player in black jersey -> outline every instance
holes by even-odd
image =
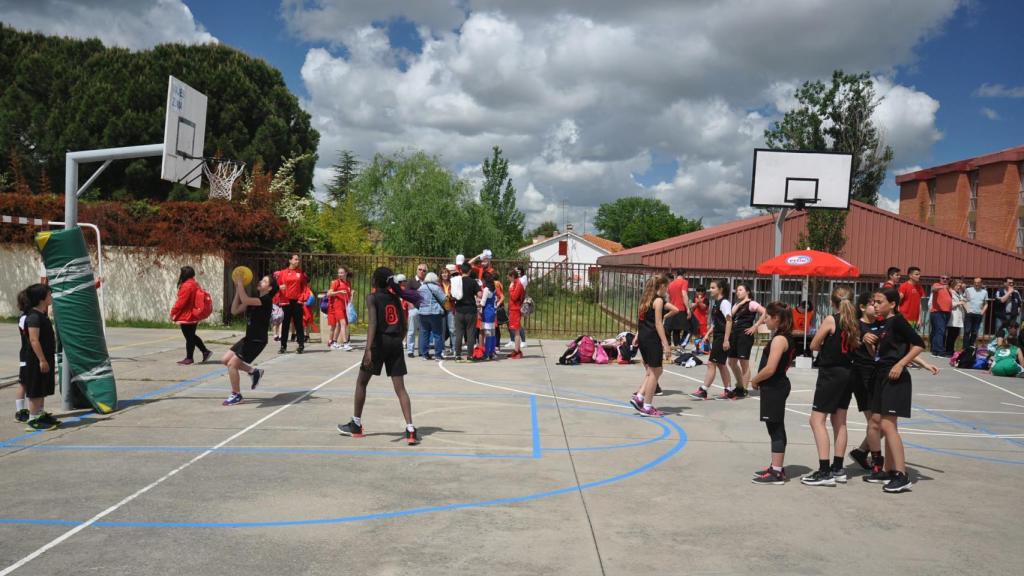
[[[787,440],[784,423],[785,405],[791,389],[790,383],[786,373],[792,361],[793,353],[791,342],[793,323],[792,311],[789,306],[781,302],[772,302],[766,307],[767,313],[766,324],[773,333],[767,351],[762,353],[759,370],[750,382],[753,389],[760,389],[760,420],[765,422],[771,441],[771,461],[768,467],[755,473],[753,480],[754,484],[784,484],[786,480],[784,468],[784,459]]]
[[[639,305],[638,318],[639,325],[637,341],[645,369],[644,379],[636,392],[632,396],[629,403],[644,416],[660,417],[664,415],[653,406],[653,398],[657,389],[660,376],[663,372],[663,364],[664,356],[670,349],[664,325],[666,320],[680,311],[665,299],[668,280],[664,276],[658,275],[647,280]]]
[[[711,339],[711,351],[708,359],[706,372],[703,384],[694,392],[690,394],[693,398],[703,400],[708,399],[708,390],[715,380],[716,371],[721,375],[724,389],[728,391],[732,390],[730,374],[726,366],[732,330],[732,305],[728,299],[729,289],[728,283],[723,280],[713,280],[709,286],[708,292],[712,300],[708,313],[709,323],[708,333],[703,337]]]
[[[860,327],[852,298],[852,291],[845,287],[838,287],[831,293],[831,303],[835,313],[824,318],[811,343],[811,349],[817,352],[818,373],[810,423],[818,453],[819,469],[801,478],[803,484],[813,486],[835,486],[837,482],[846,483],[847,475],[843,463],[848,438],[847,413],[851,397],[852,353],[861,346]],[[831,415],[835,447],[834,456],[830,465],[829,458],[830,446],[825,421],[827,415]]]
[[[235,293],[231,308],[232,314],[236,315],[244,313],[246,317],[246,333],[223,357],[222,362],[228,369],[231,394],[223,403],[224,406],[236,405],[244,401],[240,391],[239,372],[243,371],[251,376],[251,390],[257,387],[264,373],[263,369],[255,368],[251,365],[268,344],[268,334],[274,299],[279,289],[278,285],[273,275],[269,275],[262,278],[257,286],[258,297],[249,296],[241,279],[235,279]]]
[[[391,379],[406,423],[405,437],[409,445],[419,444],[420,439],[418,432],[413,424],[411,403],[403,381],[407,371],[402,341],[406,333],[406,319],[402,309],[399,287],[390,268],[380,267],[372,275],[372,291],[366,298],[368,325],[367,343],[357,379],[354,400],[354,416],[349,423],[337,427],[340,433],[360,439],[365,435],[361,420],[368,384],[372,376],[381,374],[384,368]]]
[[[897,427],[897,418],[910,418],[912,395],[912,383],[907,367],[924,348],[924,343],[921,337],[903,316],[898,313],[899,295],[895,289],[887,288],[875,292],[873,299],[876,315],[881,326],[877,333],[864,335],[864,341],[875,348],[876,371],[872,399],[872,420],[878,424],[886,445],[886,455],[892,471],[883,489],[887,492],[894,493],[909,490],[913,483],[907,476],[903,443]],[[885,478],[873,478],[873,473],[866,481],[882,482]]]
[[[735,387],[731,389],[726,388],[718,399],[741,399],[747,396],[746,387],[751,377],[749,360],[754,340],[758,327],[765,322],[765,308],[754,300],[749,285],[743,281],[735,286],[735,298],[732,310],[732,323],[729,346],[727,354],[729,367],[735,379]]]

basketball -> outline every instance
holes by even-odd
[[[233,280],[240,280],[245,285],[249,285],[252,281],[254,275],[251,269],[244,265],[242,266],[238,266],[233,269],[231,276]]]

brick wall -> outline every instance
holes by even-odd
[[[1015,251],[1016,216],[1018,211],[1018,197],[1019,183],[1016,163],[998,163],[981,167],[978,171],[978,203],[976,227],[978,241],[994,245],[1008,251]]]
[[[941,229],[958,234],[967,235],[967,212],[969,205],[969,191],[970,187],[968,175],[960,173],[941,174],[935,178],[936,204],[935,218],[931,224]]]
[[[911,181],[901,185],[900,190],[899,213],[903,217],[924,223],[927,222],[927,209],[928,205],[927,186],[926,182],[920,181]]]

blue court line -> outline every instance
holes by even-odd
[[[206,374],[157,389],[153,391],[139,395],[124,401],[119,402],[119,408],[125,407],[157,395],[175,391],[193,384],[227,372],[226,368],[222,368]],[[0,442],[0,448],[14,446],[27,439],[46,433],[46,431],[34,431],[10,439],[6,441]],[[85,419],[91,418],[97,415],[95,411],[79,416],[74,417],[63,420],[64,423],[75,423]]]
[[[977,431],[991,436],[995,439],[1005,441],[1019,447],[1024,447],[1024,443],[1020,440],[1009,438],[1000,438],[993,432],[981,425],[959,420],[941,413],[918,406],[914,407],[934,417],[948,422],[954,425],[973,431]]]
[[[153,528],[258,528],[338,524],[362,521],[388,519],[430,513],[475,508],[483,508],[527,502],[599,487],[616,483],[646,472],[664,463],[684,448],[688,438],[683,428],[669,418],[663,421],[676,432],[678,440],[669,450],[644,464],[627,472],[599,480],[552,490],[519,496],[433,506],[428,506],[396,511],[358,515],[302,520],[293,520],[250,522],[163,522],[99,521],[93,526],[102,527]],[[50,525],[73,526],[81,525],[81,521],[54,519],[8,519],[0,518],[0,524],[17,525]],[[633,419],[633,415],[609,411],[609,413]]]
[[[539,424],[537,397],[533,395],[529,396],[531,411],[532,440],[533,454],[533,458],[540,459],[542,456],[541,440]]]
[[[1024,461],[1009,460],[980,455],[955,451],[951,450],[931,447],[903,441],[905,445],[912,448],[936,453],[951,456],[994,463],[1016,465],[1024,465]]]

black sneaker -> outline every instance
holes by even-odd
[[[871,467],[868,461],[868,453],[860,450],[861,449],[852,449],[849,454],[850,458],[854,460],[859,466],[865,470],[871,470]]]
[[[298,354],[303,354],[304,352],[304,347],[300,345],[297,349],[296,352]]]
[[[753,477],[757,477],[763,475],[767,473],[772,469],[770,465],[762,469],[758,470],[753,473]],[[784,467],[780,475],[786,480],[786,473]]]
[[[351,421],[344,425],[338,425],[337,428],[341,434],[355,438],[364,438],[363,428],[361,424],[357,424],[353,421]]]
[[[848,477],[845,467],[840,468],[831,468],[831,474],[835,481],[839,483],[847,483]]]
[[[752,479],[752,483],[762,485],[785,485],[786,479],[784,472],[778,472],[769,467],[762,475],[757,476]]]
[[[45,413],[43,413],[33,419],[28,420],[26,424],[26,431],[37,431],[52,430],[57,428],[60,426],[60,422]]]
[[[913,484],[905,473],[897,472],[893,472],[888,483],[883,486],[884,493],[898,493],[908,491],[910,490]]]
[[[873,470],[871,474],[863,476],[863,481],[871,483],[886,483],[890,481],[890,474],[884,470],[878,467]]]
[[[707,390],[702,388],[698,388],[695,392],[688,394],[692,397],[699,400],[708,400],[708,395]]]
[[[457,362],[463,362],[463,358],[462,357],[457,355],[457,356],[454,357],[454,361]]]
[[[748,393],[746,389],[742,387],[736,387],[734,390],[734,399],[742,399],[747,397]]]
[[[407,355],[408,358],[413,358],[415,357],[415,353],[413,352],[408,352]]]
[[[251,379],[251,389],[255,390],[259,383],[264,373],[264,370],[256,368],[250,375]]]
[[[206,363],[210,358],[213,354],[213,350],[207,350],[204,352],[202,352],[202,359],[201,363]]]
[[[421,358],[428,361],[432,361],[434,359],[432,355],[428,354],[427,355],[421,356]]]
[[[282,345],[279,349],[278,353],[281,354],[283,354],[287,352],[287,350],[286,346]]]
[[[656,386],[656,390],[654,395],[657,396],[663,396],[663,392],[660,386],[660,384],[659,384],[657,385]]]
[[[801,478],[801,483],[810,486],[836,486],[836,481],[831,474],[830,471],[825,471],[817,470]]]
[[[28,422],[30,414],[27,409],[21,409],[16,411],[15,418],[15,422],[23,424]]]
[[[414,428],[411,432],[406,428],[405,436],[408,444],[411,445],[418,445],[420,442],[420,437],[418,433],[418,430]]]

